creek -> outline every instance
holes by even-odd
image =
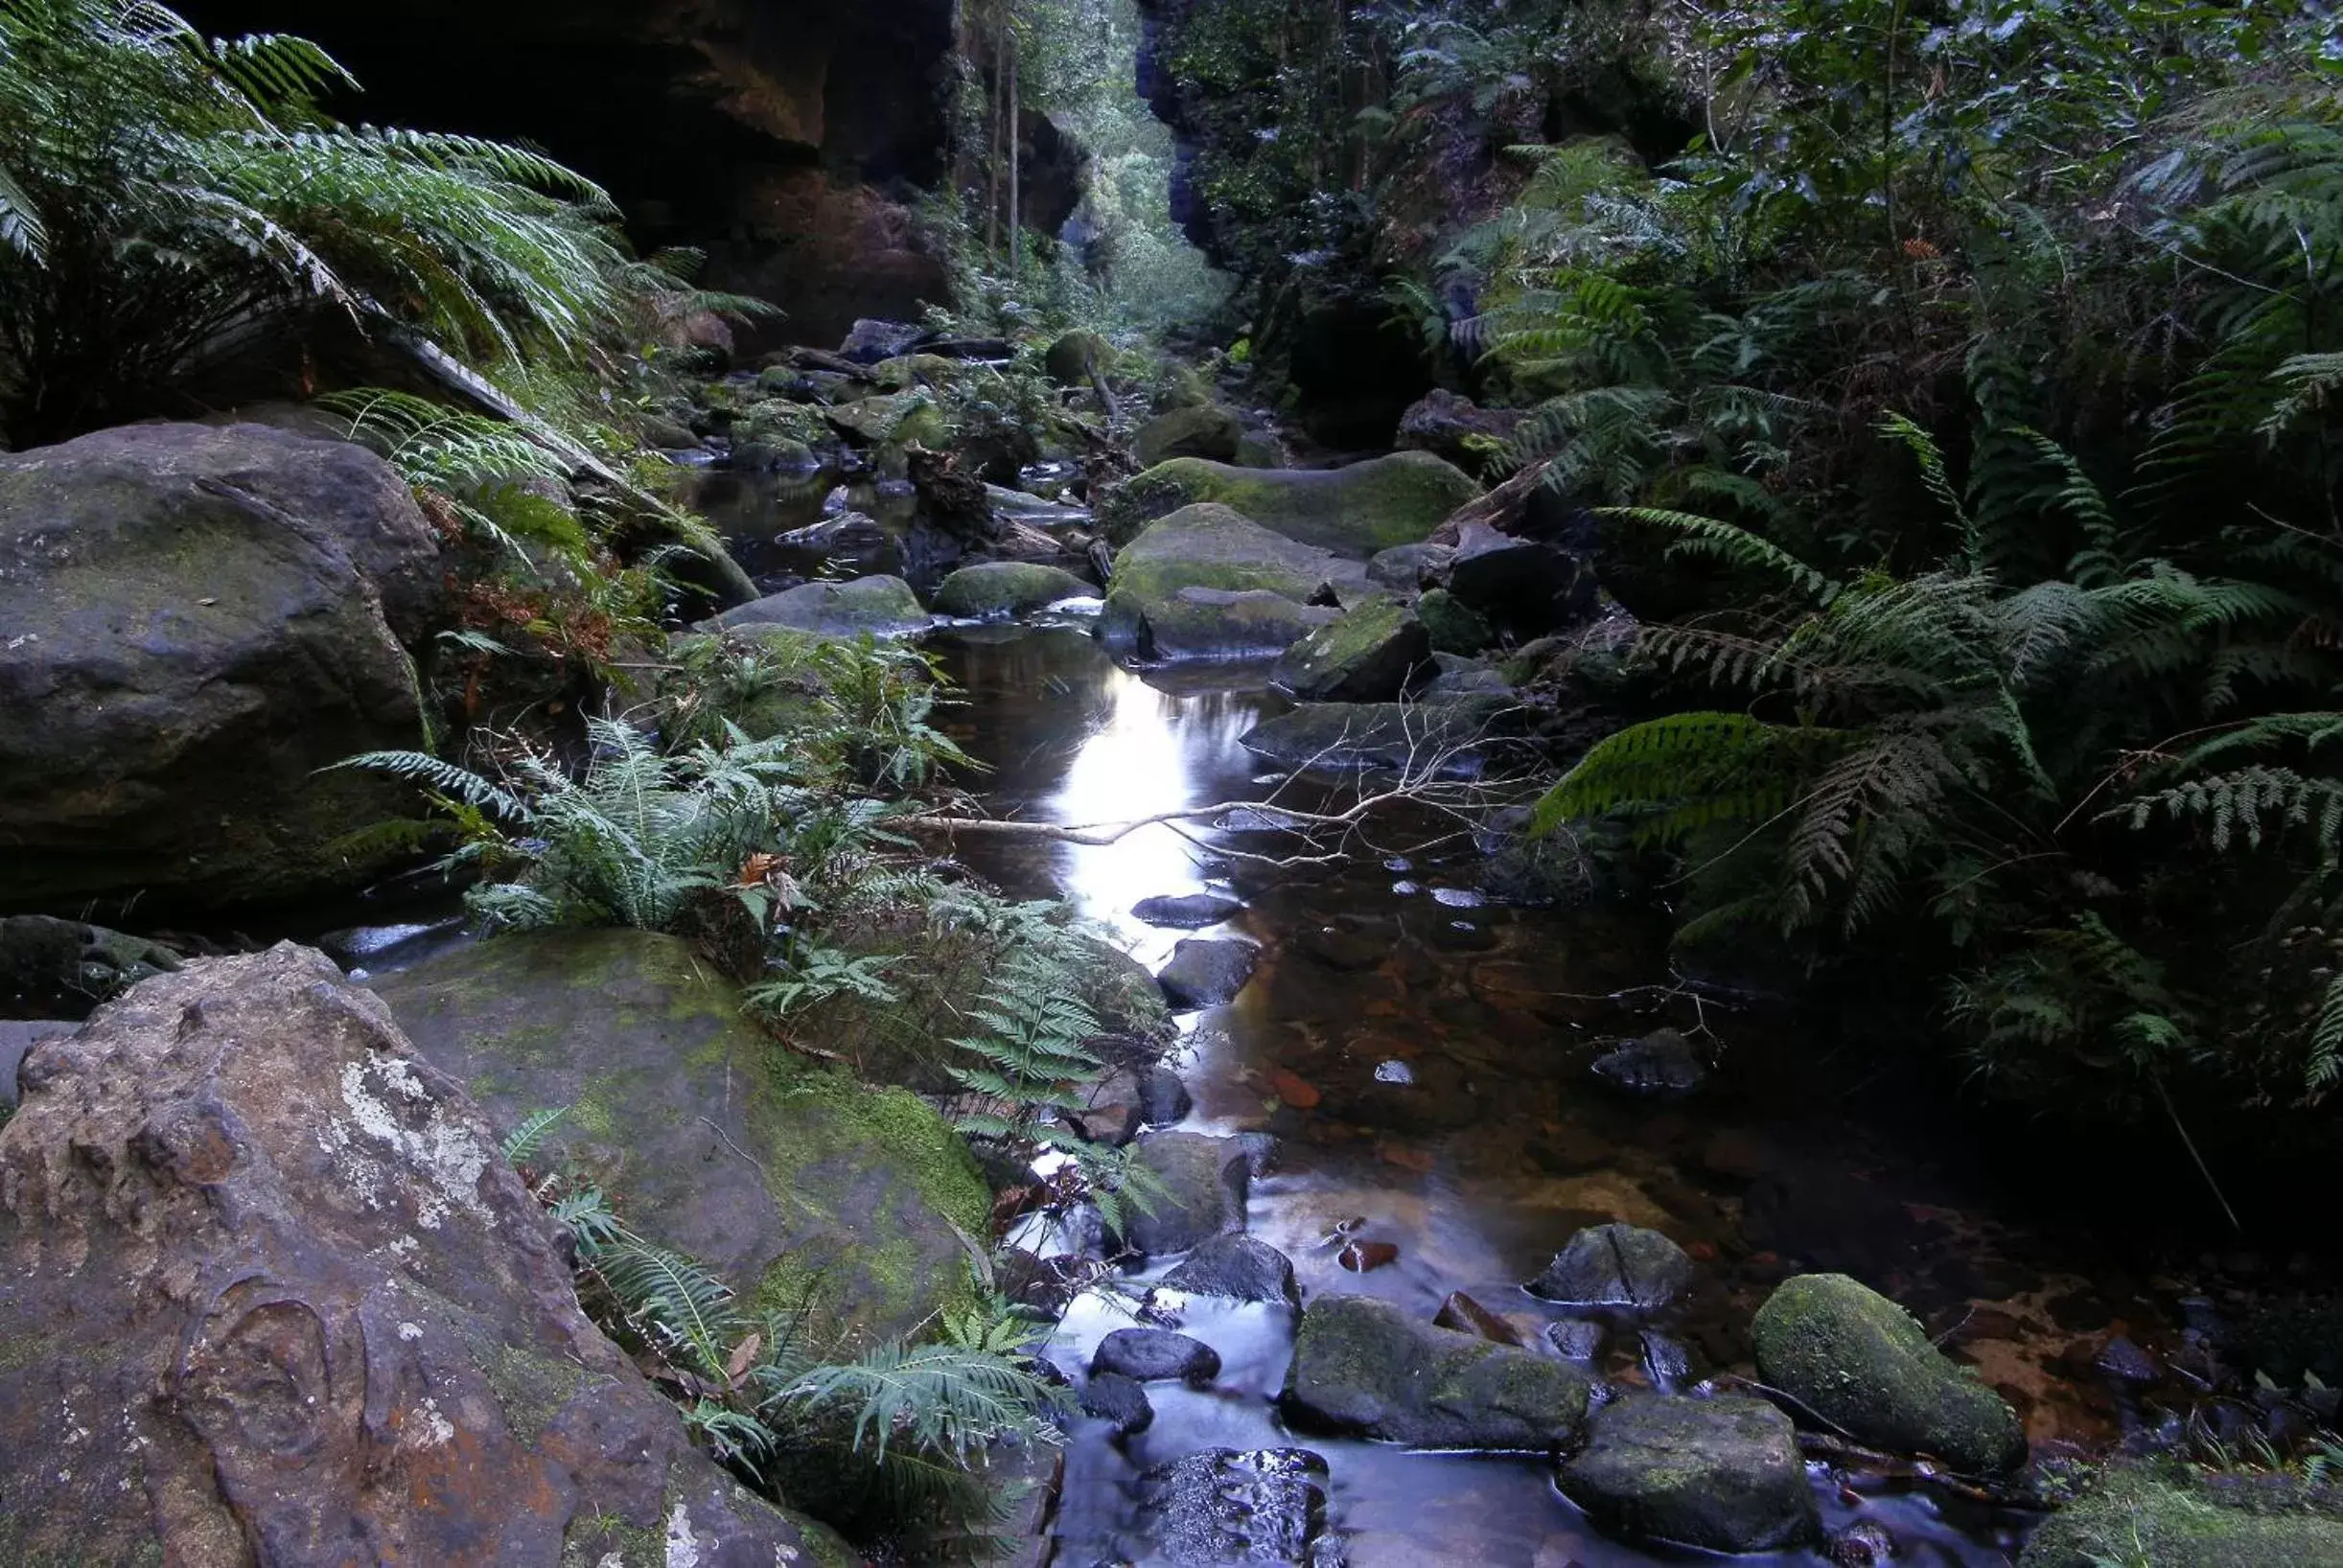
[[[1429,1319],[1451,1292],[1466,1292],[1535,1344],[1556,1311],[1521,1288],[1579,1227],[1618,1219],[1665,1227],[1708,1274],[1689,1311],[1665,1326],[1700,1376],[1748,1363],[1747,1322],[1772,1283],[1799,1265],[1845,1268],[1894,1291],[1927,1320],[1982,1296],[2022,1303],[2002,1318],[2016,1340],[2084,1284],[2028,1271],[1936,1174],[1806,1093],[1780,1065],[1794,1019],[1691,1006],[1665,988],[1660,929],[1615,905],[1544,911],[1500,907],[1476,891],[1481,854],[1430,820],[1393,828],[1370,850],[1333,865],[1267,865],[1228,852],[1277,856],[1279,837],[1239,822],[1200,828],[1147,827],[1106,847],[1021,841],[969,845],[966,858],[1015,894],[1066,897],[1155,966],[1182,935],[1132,918],[1141,898],[1211,890],[1243,901],[1222,934],[1261,943],[1262,967],[1234,1003],[1185,1017],[1177,1067],[1195,1098],[1189,1131],[1273,1134],[1276,1156],[1252,1185],[1248,1229],[1293,1259],[1306,1301],[1334,1291],[1379,1296]],[[1422,1452],[1286,1432],[1275,1411],[1291,1344],[1288,1309],[1146,1294],[1168,1261],[1077,1298],[1048,1353],[1078,1378],[1098,1340],[1139,1309],[1214,1346],[1224,1368],[1208,1389],[1152,1384],[1153,1425],[1119,1441],[1105,1421],[1080,1420],[1071,1436],[1056,1529],[1058,1565],[1159,1561],[1138,1530],[1133,1486],[1143,1470],[1203,1449],[1306,1446],[1330,1462],[1328,1516],[1357,1568],[1472,1563],[1497,1568],[1594,1568],[1686,1559],[1606,1540],[1561,1496],[1543,1462]],[[1280,783],[1239,742],[1255,722],[1284,708],[1256,668],[1135,673],[1113,664],[1079,625],[956,630],[937,644],[968,700],[956,727],[969,751],[991,762],[986,802],[1001,817],[1087,824],[1265,796]],[[1886,1474],[1817,1470],[1814,1483],[1832,1530],[1864,1516],[1888,1526],[1909,1564],[1996,1564],[2012,1556],[2027,1519]],[[1621,1097],[1588,1073],[1598,1042],[1707,1020],[1719,1072],[1696,1096],[1663,1101]],[[1645,1381],[1635,1330],[1614,1327],[1599,1370],[1620,1385]],[[2083,1414],[2074,1390],[2045,1387],[2035,1427]],[[1822,1562],[1803,1553],[1749,1561]]]

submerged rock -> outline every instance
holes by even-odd
[[[1540,1276],[1525,1287],[1533,1294],[1569,1307],[1612,1309],[1643,1314],[1657,1313],[1673,1303],[1692,1282],[1694,1268],[1691,1258],[1667,1236],[1648,1229],[1616,1222],[1579,1231]]]
[[[1630,1395],[1609,1404],[1593,1416],[1587,1446],[1560,1468],[1561,1488],[1605,1532],[1630,1540],[1668,1542],[1726,1553],[1774,1552],[1817,1540],[1821,1519],[1789,1418],[1764,1400],[1736,1396],[1697,1399],[1660,1395]]]
[[[813,582],[742,605],[702,625],[701,631],[772,626],[830,636],[853,636],[866,632],[878,636],[898,636],[925,631],[934,623],[908,584],[899,577],[877,575],[842,582]]]
[[[1249,1452],[1213,1448],[1152,1469],[1139,1480],[1141,1531],[1154,1550],[1147,1558],[1203,1568],[1218,1565],[1255,1565],[1259,1568],[1331,1568],[1341,1559],[1323,1551],[1332,1541],[1325,1534],[1327,1464],[1319,1456],[1298,1448]]]
[[[968,1239],[986,1231],[991,1197],[963,1141],[932,1108],[904,1089],[877,1089],[787,1052],[742,1016],[739,994],[675,938],[628,929],[509,934],[442,955],[377,982],[403,1026],[432,1064],[469,1083],[496,1122],[508,1129],[540,1110],[568,1108],[545,1137],[538,1163],[603,1188],[642,1233],[702,1260],[758,1305],[804,1312],[816,1333],[857,1340],[897,1335],[972,1300]]]
[[[1195,893],[1184,895],[1152,897],[1140,901],[1131,911],[1134,917],[1148,925],[1176,930],[1197,930],[1224,923],[1241,911],[1244,906],[1238,900],[1214,893]]]
[[[1110,493],[1099,514],[1112,540],[1127,540],[1151,521],[1199,502],[1222,505],[1290,540],[1332,550],[1359,562],[1384,549],[1424,542],[1453,511],[1481,493],[1478,485],[1459,470],[1429,453],[1403,451],[1331,470],[1281,470],[1245,468],[1186,456],[1148,469]]]
[[[1424,623],[1408,606],[1384,594],[1360,601],[1338,618],[1315,630],[1286,651],[1271,676],[1274,683],[1302,702],[1370,703],[1395,700],[1430,655],[1431,643]]]
[[[1168,1003],[1177,1012],[1222,1005],[1234,1000],[1251,977],[1259,961],[1259,948],[1250,942],[1233,939],[1190,939],[1181,940],[1174,948],[1172,959],[1156,977]]]
[[[1642,1097],[1666,1098],[1688,1095],[1700,1088],[1708,1076],[1708,1069],[1683,1035],[1674,1028],[1663,1028],[1640,1039],[1622,1043],[1598,1057],[1589,1070],[1597,1080],[1624,1094]]]
[[[1109,1332],[1096,1349],[1091,1365],[1092,1373],[1118,1373],[1136,1382],[1177,1381],[1204,1384],[1218,1374],[1221,1364],[1219,1355],[1209,1345],[1175,1331],[1154,1328],[1126,1328]]]
[[[1142,1255],[1160,1256],[1184,1252],[1215,1236],[1244,1230],[1251,1173],[1244,1148],[1238,1141],[1169,1131],[1143,1138],[1136,1146],[1136,1160],[1166,1188],[1146,1205],[1125,1205],[1125,1241]]]
[[[1165,1286],[1191,1294],[1255,1303],[1279,1303],[1298,1306],[1300,1296],[1292,1263],[1283,1253],[1257,1238],[1240,1234],[1211,1237],[1197,1245],[1163,1279]]]
[[[357,853],[346,841],[356,829],[418,813],[410,786],[334,765],[362,751],[422,748],[427,732],[412,651],[427,652],[445,612],[438,539],[397,473],[363,448],[260,427],[151,424],[100,432],[58,446],[0,455],[0,908],[88,908],[90,900],[145,893],[147,904],[216,907],[296,898],[354,886],[388,861],[389,850]]]
[[[942,614],[963,618],[1011,617],[1040,610],[1062,600],[1091,594],[1094,588],[1067,570],[1040,564],[1014,562],[993,562],[959,568],[946,577],[935,591],[935,609]]]
[[[1549,1451],[1574,1444],[1585,1424],[1591,1380],[1577,1367],[1420,1321],[1394,1303],[1365,1297],[1326,1295],[1304,1311],[1282,1403],[1288,1418],[1322,1429],[1363,1435],[1425,1447]]]
[[[1759,1377],[1817,1418],[1864,1443],[1899,1453],[1930,1453],[1971,1474],[2011,1470],[2026,1459],[2026,1435],[2014,1412],[1994,1391],[1944,1355],[1915,1320],[1895,1303],[1844,1275],[1804,1275],[1783,1281],[1758,1313],[1751,1326]]]
[[[379,999],[349,983],[323,955],[286,944],[260,956],[196,961],[108,1004],[78,1035],[38,1048],[26,1073],[28,1096],[0,1143],[0,1560],[20,1563],[406,1561],[462,1568],[558,1568],[662,1539],[701,1563],[847,1560],[842,1542],[751,1497],[693,1447],[675,1410],[584,1316],[545,1212],[498,1151],[497,1135],[458,1084],[414,1053]]]

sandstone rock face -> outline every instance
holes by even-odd
[[[0,858],[11,865],[0,905],[54,907],[147,891],[149,905],[229,905],[285,898],[353,882],[366,867],[350,865],[336,842],[354,830],[411,811],[412,792],[366,774],[314,772],[361,750],[419,746],[425,729],[408,649],[429,640],[440,599],[436,537],[389,466],[360,448],[252,426],[148,425],[0,457]]]
[[[287,944],[259,956],[201,961],[138,986],[74,1035],[36,1046],[23,1073],[27,1101],[0,1136],[0,1560],[25,1565],[166,1562],[198,1567],[427,1563],[473,1567],[672,1561],[679,1542],[702,1564],[847,1561],[835,1539],[748,1496],[689,1445],[678,1415],[583,1314],[548,1224],[463,1090],[412,1052],[384,1006],[314,952]]]

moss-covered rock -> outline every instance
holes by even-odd
[[[1147,470],[1114,490],[1100,509],[1100,520],[1113,541],[1130,540],[1148,523],[1195,503],[1218,503],[1295,542],[1333,550],[1359,561],[1391,547],[1423,542],[1454,510],[1480,494],[1480,487],[1462,472],[1427,452],[1398,452],[1336,470],[1278,470],[1244,468],[1197,458],[1180,457]]]
[[[1247,429],[1241,434],[1232,462],[1240,468],[1265,470],[1281,469],[1287,466],[1287,454],[1276,436],[1266,431]]]
[[[1562,1449],[1573,1445],[1585,1429],[1591,1380],[1582,1368],[1420,1321],[1396,1303],[1357,1296],[1325,1296],[1312,1303],[1303,1314],[1282,1403],[1288,1419],[1318,1430],[1363,1435],[1420,1446],[1522,1451]]]
[[[1157,1188],[1147,1203],[1127,1205],[1125,1241],[1137,1252],[1151,1257],[1182,1253],[1217,1236],[1244,1230],[1251,1168],[1238,1141],[1174,1131],[1152,1134],[1135,1144],[1135,1161],[1152,1176]]]
[[[1388,595],[1374,595],[1349,610],[1338,619],[1316,630],[1287,650],[1273,673],[1274,683],[1305,702],[1370,703],[1396,700],[1429,656],[1432,644],[1426,625],[1406,603]]]
[[[1044,356],[1044,368],[1053,380],[1069,387],[1086,386],[1095,371],[1102,371],[1114,360],[1114,349],[1104,338],[1095,332],[1078,330],[1066,333],[1050,345]]]
[[[1426,629],[1432,648],[1438,652],[1469,657],[1489,648],[1497,638],[1490,622],[1445,588],[1435,588],[1424,591],[1415,610]]]
[[[755,403],[736,416],[731,428],[735,450],[752,444],[777,448],[789,442],[807,449],[833,440],[832,433],[820,409],[776,397]]]
[[[2050,1518],[2033,1535],[2019,1561],[2022,1568],[2308,1568],[2313,1564],[2343,1563],[2343,1520],[2330,1511],[2315,1511],[2282,1488],[2239,1488],[2233,1496],[2194,1483],[2188,1477],[2126,1465],[2106,1472],[2092,1490]]]
[[[933,621],[907,582],[895,576],[876,575],[842,582],[814,582],[763,597],[725,612],[701,630],[776,627],[831,637],[850,637],[866,632],[878,636],[899,636],[927,630]]]
[[[1781,1283],[1755,1317],[1752,1329],[1759,1376],[1815,1417],[1864,1442],[1894,1452],[1933,1454],[1972,1474],[2005,1472],[2024,1462],[2027,1446],[2023,1428],[2012,1409],[1987,1386],[1941,1353],[1919,1323],[1895,1303],[1844,1275],[1799,1275]]]
[[[1612,1403],[1593,1416],[1588,1445],[1560,1469],[1561,1488],[1606,1532],[1628,1539],[1671,1542],[1724,1553],[1773,1552],[1812,1540],[1820,1534],[1820,1518],[1790,1419],[1769,1402],[1747,1397],[1692,1398],[1634,1394]]]
[[[380,980],[377,987],[425,1057],[463,1080],[498,1125],[510,1128],[537,1111],[566,1106],[537,1162],[602,1187],[641,1234],[703,1259],[757,1304],[805,1311],[818,1335],[845,1342],[897,1334],[973,1298],[969,1253],[986,1224],[991,1197],[963,1141],[923,1101],[904,1089],[877,1089],[787,1052],[741,1016],[738,989],[707,969],[679,939],[627,929],[515,934],[453,951]]]
[[[1334,613],[1308,603],[1329,591],[1360,593],[1363,572],[1331,552],[1298,543],[1219,505],[1189,506],[1149,525],[1118,555],[1098,634],[1110,647],[1163,658],[1235,657],[1279,653]]]
[[[992,562],[961,568],[948,575],[937,588],[934,603],[939,613],[964,618],[1010,617],[1036,611],[1061,600],[1096,592],[1092,586],[1064,569],[1041,564],[1015,562]]]
[[[914,389],[845,404],[826,410],[826,421],[841,433],[869,447],[916,445],[939,449],[948,437],[948,423],[942,407],[929,392]]]
[[[1208,405],[1171,409],[1144,424],[1132,437],[1132,451],[1142,468],[1150,469],[1174,458],[1195,457],[1228,463],[1236,458],[1243,430],[1236,415],[1222,406]]]

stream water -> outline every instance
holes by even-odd
[[[2084,1283],[2029,1271],[1928,1172],[1817,1112],[1773,1064],[1786,1019],[1668,1012],[1657,930],[1614,907],[1536,911],[1495,906],[1474,889],[1482,860],[1470,841],[1425,842],[1427,822],[1336,866],[1265,868],[1223,851],[1276,852],[1276,840],[1240,822],[1193,830],[1150,826],[1106,847],[1033,842],[972,846],[968,858],[1016,893],[1067,897],[1153,965],[1183,936],[1134,921],[1130,907],[1147,896],[1216,889],[1245,905],[1222,932],[1262,944],[1263,966],[1235,1003],[1184,1018],[1179,1069],[1195,1096],[1191,1131],[1274,1134],[1278,1154],[1251,1189],[1249,1230],[1293,1258],[1306,1299],[1334,1291],[1383,1296],[1428,1319],[1457,1290],[1511,1320],[1530,1345],[1553,1311],[1521,1288],[1579,1227],[1617,1219],[1662,1227],[1703,1260],[1705,1279],[1687,1316],[1669,1326],[1700,1376],[1748,1364],[1746,1323],[1774,1281],[1801,1266],[1846,1267],[1928,1313],[1986,1298],[2002,1301],[2008,1377],[2039,1372],[2024,1349],[2029,1303],[2048,1321]],[[1148,1467],[1205,1449],[1307,1445],[1330,1462],[1329,1516],[1358,1568],[1450,1564],[1554,1568],[1690,1560],[1608,1542],[1560,1494],[1542,1462],[1427,1453],[1286,1433],[1275,1412],[1292,1328],[1285,1307],[1198,1303],[1159,1292],[1151,1306],[1219,1351],[1224,1370],[1208,1390],[1153,1384],[1154,1424],[1125,1441],[1092,1420],[1072,1435],[1056,1530],[1060,1568],[1153,1560],[1135,1513],[1135,1480]],[[960,738],[994,767],[986,791],[996,814],[1069,824],[1114,820],[1266,795],[1276,784],[1239,738],[1282,705],[1255,672],[1230,666],[1172,677],[1118,669],[1079,626],[960,631],[940,641],[948,670],[969,694]],[[1817,1493],[1834,1529],[1863,1515],[1887,1525],[1910,1564],[2005,1563],[2026,1521],[1901,1479],[1816,1471]],[[1620,1097],[1588,1074],[1596,1041],[1707,1020],[1721,1071],[1699,1096],[1666,1103]],[[1124,1326],[1158,1267],[1077,1299],[1049,1353],[1078,1377],[1100,1337]],[[1635,1333],[1613,1332],[1601,1371],[1622,1385],[1644,1380]],[[2034,1425],[2094,1422],[2074,1393],[2046,1387]]]

